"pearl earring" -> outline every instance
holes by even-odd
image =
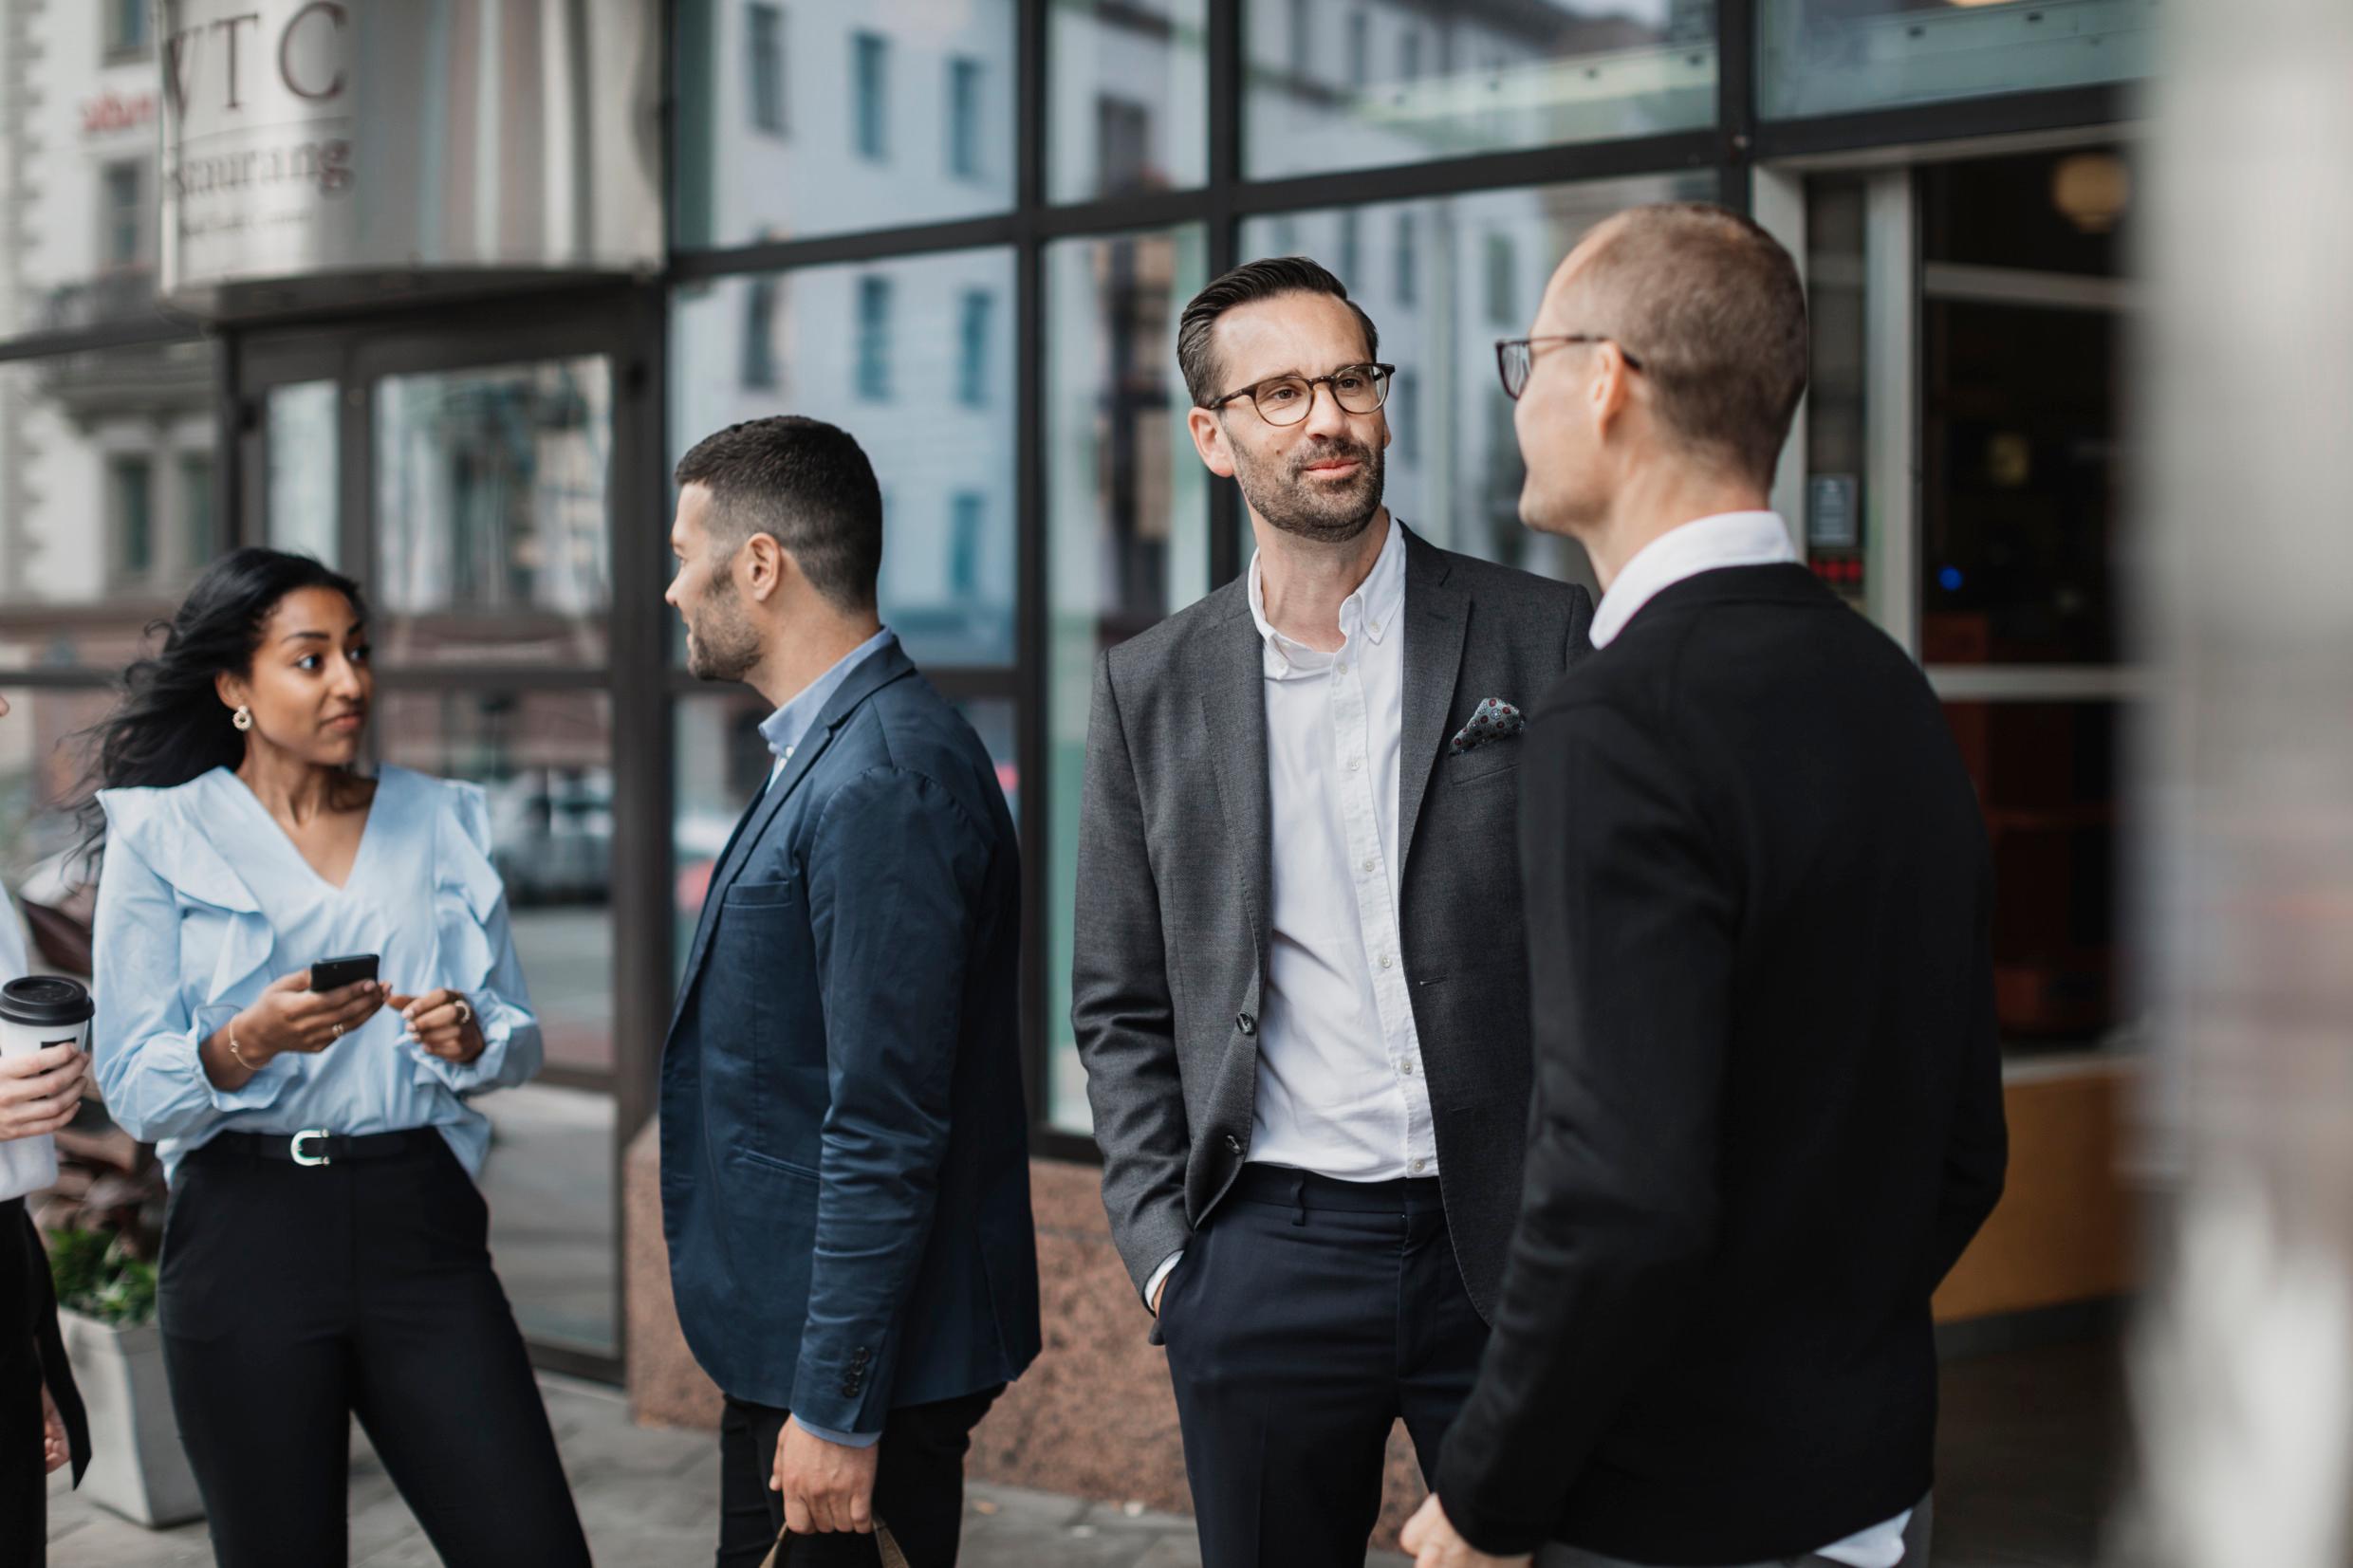
[[[250,708],[246,706],[239,706],[232,714],[232,725],[238,731],[250,731],[253,721]]]

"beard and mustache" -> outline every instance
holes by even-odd
[[[1269,524],[1284,532],[1316,543],[1339,545],[1362,534],[1382,504],[1383,450],[1348,438],[1317,437],[1288,460],[1254,458],[1235,444],[1236,480],[1250,507]],[[1360,466],[1350,480],[1338,483],[1314,479],[1306,472],[1310,466],[1351,460]]]
[[[690,673],[701,680],[736,681],[744,679],[758,662],[761,647],[758,630],[746,612],[732,579],[723,579],[687,623],[687,661]]]

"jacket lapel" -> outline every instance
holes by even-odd
[[[915,673],[915,668],[896,640],[876,651],[847,677],[819,715],[780,773],[748,810],[711,878],[674,1009],[673,1030],[701,972],[725,893],[732,886],[782,807],[830,747],[840,729],[872,694],[895,681]]]
[[[1250,610],[1246,588],[1237,583],[1232,612],[1211,631],[1196,655],[1204,749],[1214,764],[1221,805],[1238,846],[1242,889],[1262,971],[1268,955],[1270,913],[1270,804],[1264,671],[1265,647]]]
[[[1409,864],[1417,816],[1447,735],[1447,722],[1458,676],[1471,605],[1469,595],[1447,584],[1453,568],[1447,556],[1407,530],[1406,603],[1398,814],[1400,868]]]

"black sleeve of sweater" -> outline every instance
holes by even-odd
[[[1536,1103],[1522,1201],[1493,1328],[1478,1383],[1444,1444],[1436,1489],[1452,1523],[1474,1547],[1498,1556],[1530,1551],[1545,1540],[1567,1491],[1633,1383],[1677,1329],[1716,1233],[1719,1118],[1734,961],[1737,886],[1698,809],[1696,785],[1652,719],[1582,692],[1548,704],[1529,729],[1522,779],[1521,844],[1529,949]]]

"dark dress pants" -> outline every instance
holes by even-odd
[[[440,1134],[421,1129],[395,1155],[306,1168],[217,1141],[193,1152],[176,1174],[161,1266],[159,1315],[175,1414],[208,1512],[215,1559],[225,1568],[339,1568],[347,1561],[347,1473],[351,1417],[356,1416],[442,1561],[452,1568],[584,1568],[590,1559],[525,1347],[487,1251],[488,1205]]]
[[[1205,1568],[1362,1568],[1380,1507],[1384,1452],[1395,1421],[1404,1420],[1426,1479],[1436,1475],[1440,1441],[1473,1388],[1488,1332],[1462,1284],[1436,1178],[1354,1184],[1271,1166],[1251,1165],[1193,1240],[1162,1293],[1160,1323],[1175,1389]]]
[[[874,1514],[887,1523],[913,1568],[954,1568],[962,1523],[964,1466],[972,1432],[1002,1391],[1001,1386],[950,1400],[892,1410],[885,1419],[872,1503]],[[782,1495],[768,1486],[787,1411],[728,1397],[720,1428],[722,1516],[716,1568],[757,1568],[785,1524]],[[833,1532],[795,1538],[787,1568],[876,1568],[881,1561],[875,1536],[849,1532]]]
[[[37,1295],[29,1259],[19,1239],[26,1226],[22,1199],[0,1205],[0,1568],[39,1568],[45,1561],[46,1478],[42,1401],[44,1367],[36,1328]]]

